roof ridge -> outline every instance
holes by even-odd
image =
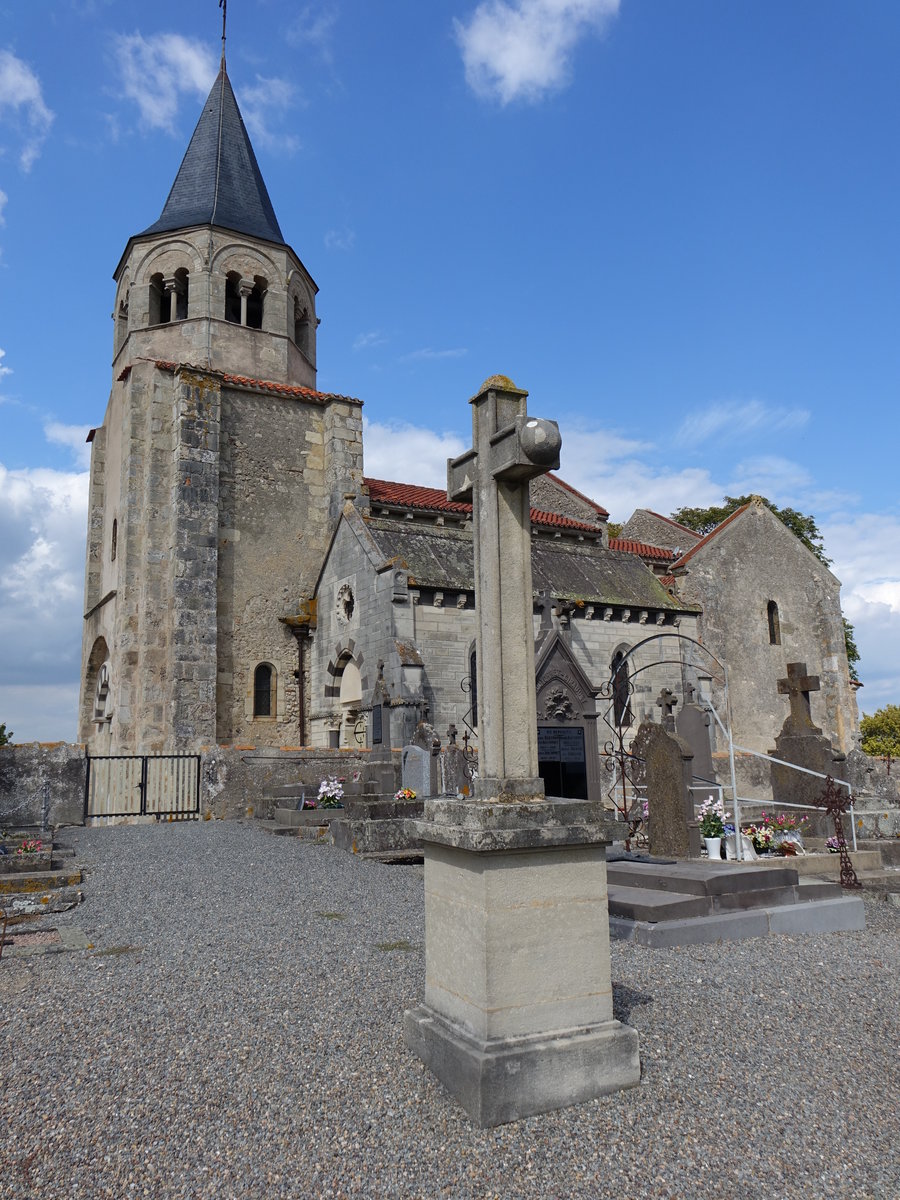
[[[703,547],[714,537],[729,525],[740,515],[753,505],[753,500],[737,509],[697,542],[671,566],[673,571],[682,566],[699,550]]]
[[[670,548],[660,547],[637,539],[617,537],[619,538],[609,537],[609,546],[610,550],[618,550],[664,559],[671,559],[675,557],[674,553]]]
[[[610,513],[604,507],[590,497],[580,491],[559,476],[554,472],[547,472],[546,476],[592,507],[601,515],[608,517]]]
[[[430,486],[377,479],[366,475],[363,482],[369,489],[371,500],[375,503],[393,503],[405,507],[470,514],[473,506],[469,503],[449,500],[444,490]],[[600,535],[601,531],[596,527],[567,516],[531,507],[530,512],[532,523]]]
[[[692,535],[699,540],[703,536],[684,524],[657,512],[655,510],[645,509],[650,515]]]
[[[352,396],[331,392],[324,392],[301,385],[283,384],[276,381],[264,380],[215,370],[203,365],[197,365],[189,363],[181,363],[171,360],[146,359],[143,361],[152,361],[158,369],[172,371],[184,368],[220,377],[225,384],[288,396],[302,396],[318,400],[340,400],[361,406],[364,402]]]

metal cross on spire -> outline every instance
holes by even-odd
[[[222,10],[222,54],[221,59],[223,69],[225,64],[226,27],[227,17],[227,0],[219,0],[219,5]]]

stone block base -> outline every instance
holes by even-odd
[[[480,1041],[447,1022],[425,1004],[404,1013],[404,1038],[409,1047],[439,1079],[477,1125],[490,1127],[580,1103],[640,1083],[640,1066],[637,1031],[613,1019],[590,1028],[529,1037]]]

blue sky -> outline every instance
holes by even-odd
[[[369,474],[441,485],[445,458],[468,445],[469,398],[485,376],[501,371],[529,390],[531,412],[561,421],[564,476],[624,520],[637,505],[662,511],[752,491],[816,515],[859,638],[864,710],[900,700],[900,506],[896,488],[900,234],[895,126],[900,106],[900,7],[895,1],[603,0],[344,0],[338,3],[230,0],[228,66],[283,231],[319,284],[319,386],[364,399]],[[74,737],[79,656],[86,487],[84,433],[102,420],[110,384],[112,273],[128,238],[158,217],[217,66],[220,11],[216,1],[0,0],[0,500],[0,716],[21,740]]]

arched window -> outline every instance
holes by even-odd
[[[241,324],[241,316],[240,275],[233,271],[228,273],[226,277],[225,300],[225,320],[232,323]]]
[[[768,601],[767,612],[769,643],[772,645],[781,645],[780,621],[777,603],[774,601]]]
[[[308,357],[309,353],[309,331],[310,323],[308,310],[300,304],[299,297],[294,297],[294,340],[299,349]]]
[[[123,296],[119,301],[116,315],[115,340],[115,351],[118,352],[127,337],[128,327],[129,295],[129,291],[126,289]]]
[[[115,561],[117,553],[117,519],[114,517],[112,525],[111,540],[110,557],[111,561]]]
[[[254,673],[254,700],[253,713],[254,717],[271,717],[275,715],[274,691],[274,672],[271,664],[263,663],[257,666]]]
[[[171,293],[165,289],[161,272],[151,276],[150,283],[149,308],[149,324],[157,325],[169,322],[170,318],[170,311]]]
[[[613,711],[615,726],[620,727],[629,727],[633,722],[633,716],[630,704],[630,685],[628,664],[623,651],[617,650],[610,665],[612,684]]]
[[[188,315],[189,299],[189,274],[186,268],[178,268],[174,274],[174,284],[172,291],[175,307],[175,312],[171,319],[180,320],[186,319]]]
[[[261,329],[263,325],[264,298],[268,287],[267,280],[255,275],[253,288],[247,297],[246,312],[246,325],[251,328]]]

